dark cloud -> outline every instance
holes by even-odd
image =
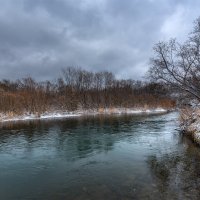
[[[96,71],[103,70],[109,70],[115,73],[119,77],[140,79],[144,74],[148,68],[148,64],[149,58],[152,54],[152,48],[153,44],[160,40],[167,39],[171,37],[177,37],[181,40],[184,40],[191,29],[194,21],[200,14],[200,2],[197,0],[192,1],[186,0],[85,0],[2,0],[0,10],[0,79],[7,78],[16,79],[28,75],[40,80],[47,79],[53,79],[60,75],[60,69],[66,66],[81,66],[84,68]]]

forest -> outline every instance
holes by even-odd
[[[49,81],[39,82],[30,77],[25,78],[13,81],[9,80],[4,80],[0,81],[0,113],[15,116],[13,115],[30,114],[36,114],[40,115],[46,112],[60,111],[65,112],[71,112],[79,110],[90,110],[101,111],[102,109],[123,108],[138,108],[142,109],[157,108],[159,107],[169,109],[175,107],[176,102],[170,95],[170,88],[167,86],[160,83],[137,81],[130,79],[117,79],[113,73],[107,71],[97,72],[92,72],[76,67],[68,67],[62,70],[62,77],[60,77],[54,81]]]

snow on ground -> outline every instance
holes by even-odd
[[[27,115],[29,114],[25,115],[22,115],[13,117],[9,117],[5,115],[0,117],[0,122],[17,121],[21,121],[19,120],[24,121],[28,120],[41,119],[45,119],[62,118],[66,118],[80,116],[80,114],[63,113],[48,113],[44,114],[40,115],[42,116],[33,115],[35,114]]]
[[[26,114],[18,116],[10,116],[0,113],[0,122],[17,121],[22,121],[38,119],[46,119],[65,118],[75,117],[87,115],[107,114],[149,114],[164,113],[169,111],[167,110],[162,108],[152,109],[145,109],[147,110],[141,109],[128,109],[116,108],[114,109],[105,109],[98,111],[89,111],[91,110],[84,111],[66,112],[47,112],[39,116],[34,114]]]
[[[182,131],[184,131],[187,135],[191,137],[193,141],[200,145],[200,109],[200,105],[195,105],[197,106],[192,106],[188,108],[186,108],[180,111],[181,121],[181,127]]]

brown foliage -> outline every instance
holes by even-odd
[[[44,82],[37,82],[30,77],[13,82],[9,81],[4,81],[0,82],[0,113],[11,113],[15,114],[28,113],[33,113],[39,115],[47,111],[74,111],[79,109],[86,110],[92,109],[95,110],[102,110],[108,107],[111,111],[114,108],[132,108],[141,107],[151,108],[162,107],[168,109],[175,107],[175,101],[170,98],[167,88],[161,84],[150,83],[145,83],[132,80],[117,80],[111,72],[103,72],[93,73],[77,68],[70,68],[63,70],[64,77],[59,78],[57,82],[52,82],[48,81]]]

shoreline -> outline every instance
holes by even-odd
[[[107,109],[100,111],[95,111],[87,110],[83,111],[65,112],[58,112],[60,111],[54,112],[47,112],[42,114],[38,116],[37,114],[27,114],[10,117],[7,115],[0,114],[0,123],[11,122],[23,121],[36,120],[58,119],[61,119],[75,117],[87,116],[96,115],[110,115],[115,114],[113,115],[130,114],[136,115],[145,114],[161,114],[169,112],[170,110],[165,109],[161,108],[158,108],[154,109],[145,109],[147,110],[141,109],[115,109],[109,110],[111,109]]]
[[[186,130],[182,130],[182,134],[183,134],[194,143],[199,146],[200,146],[200,132],[198,131],[190,132]]]
[[[180,126],[183,133],[184,134],[188,137],[195,143],[198,145],[200,145],[200,111],[198,107],[190,107],[192,108],[187,108],[180,110],[181,121],[181,125]]]

